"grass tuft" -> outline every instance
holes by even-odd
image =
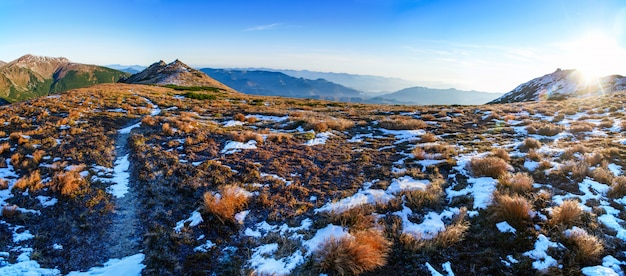
[[[380,231],[372,230],[368,230],[355,233],[351,236],[346,236],[339,238],[331,237],[324,242],[314,254],[314,258],[316,265],[321,272],[331,273],[338,275],[358,275],[372,270],[385,265],[387,262],[387,258],[390,248],[390,243],[385,239]]]
[[[247,205],[248,199],[248,195],[246,191],[239,187],[234,185],[226,185],[219,188],[219,193],[206,192],[203,197],[204,209],[207,213],[214,215],[222,224],[234,222],[234,217],[235,213]]]

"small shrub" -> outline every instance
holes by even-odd
[[[601,183],[607,184],[611,184],[612,181],[614,177],[613,173],[608,169],[603,167],[599,167],[591,171],[591,177],[595,180]]]
[[[430,132],[428,132],[426,133],[420,137],[420,142],[424,143],[435,142],[437,139],[436,135]]]
[[[2,212],[1,213],[3,217],[8,218],[16,217],[20,212],[17,205],[6,205],[2,208]]]
[[[234,214],[247,205],[249,195],[246,191],[239,187],[234,185],[226,185],[219,188],[219,193],[206,192],[203,197],[204,209],[207,213],[214,215],[222,224],[229,222],[234,222]]]
[[[553,136],[558,134],[562,132],[564,128],[559,125],[553,124],[546,124],[541,127],[537,129],[537,134],[544,136]]]
[[[498,157],[503,160],[507,162],[509,162],[511,159],[509,154],[505,149],[501,148],[496,148],[491,151],[491,155],[494,156]]]
[[[532,206],[527,199],[521,196],[517,195],[512,196],[504,194],[495,194],[495,204],[491,207],[493,207],[493,214],[496,219],[500,220],[504,220],[514,226],[523,226],[531,217]]]
[[[66,171],[56,172],[53,177],[50,186],[53,191],[72,198],[76,196],[82,192],[82,189],[86,187],[88,183],[84,178],[80,176],[79,170],[74,170],[72,171]]]
[[[499,178],[499,182],[503,188],[511,192],[512,193],[522,195],[531,191],[533,187],[534,181],[532,177],[526,173],[517,173],[515,174],[507,174]]]
[[[4,143],[0,145],[0,154],[2,154],[6,152],[10,152],[10,144],[8,143]]]
[[[36,170],[28,176],[25,176],[21,178],[16,181],[13,187],[13,189],[24,190],[29,189],[32,191],[36,191],[42,188],[43,187],[41,183],[41,178],[39,170]]]
[[[533,138],[529,137],[528,136],[523,142],[520,148],[521,150],[526,151],[533,149],[537,149],[541,147],[541,142]]]
[[[498,178],[506,174],[508,170],[508,163],[501,159],[502,158],[488,156],[490,157],[478,158],[474,158],[469,162],[469,166],[471,171],[473,175],[480,177],[481,176],[486,176],[494,178]]]
[[[385,265],[390,247],[390,243],[384,238],[381,232],[372,230],[356,232],[353,236],[344,236],[340,238],[331,237],[324,242],[314,254],[314,260],[316,265],[321,272],[333,273],[339,275],[358,275]]]
[[[431,182],[431,184],[424,190],[417,190],[409,191],[405,193],[405,199],[407,206],[413,210],[420,210],[426,207],[437,209],[442,203],[444,194],[441,185],[443,184],[443,180],[439,179]]]
[[[548,223],[551,225],[560,225],[566,228],[571,227],[579,223],[583,212],[579,204],[576,200],[565,200],[561,205],[553,208],[552,212],[552,216]]]
[[[589,234],[584,230],[580,228],[576,228],[568,231],[567,236],[568,240],[573,244],[574,248],[575,258],[579,263],[586,264],[597,261],[602,254],[604,250],[604,246],[600,239],[594,236]]]
[[[615,177],[612,181],[611,187],[610,188],[607,194],[609,197],[616,198],[621,198],[625,196],[626,196],[626,176],[620,176],[622,175]]]
[[[241,113],[238,113],[233,116],[233,120],[244,122],[246,121],[245,115]]]

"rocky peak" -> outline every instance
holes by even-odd
[[[23,56],[14,61],[13,63],[18,64],[29,65],[37,63],[72,63],[67,58],[61,57],[52,57],[40,56],[36,56],[29,54],[27,54]]]
[[[219,88],[224,90],[233,91],[233,89],[215,80],[198,70],[194,69],[177,59],[176,60],[168,64],[162,61],[162,60],[151,65],[144,70],[127,78],[121,80],[119,81],[125,83],[148,84],[157,84],[161,85],[172,84],[184,86],[207,86]]]

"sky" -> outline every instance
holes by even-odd
[[[97,64],[149,65],[160,60],[168,62],[178,59],[194,67],[231,68],[254,67],[362,74],[400,78],[426,84],[434,88],[451,88],[492,92],[508,92],[523,82],[553,72],[558,68],[582,70],[590,75],[626,74],[626,1],[620,0],[317,0],[216,1],[210,0],[0,0],[0,60],[10,61],[27,54],[69,58],[74,62]]]

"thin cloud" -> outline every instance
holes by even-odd
[[[282,23],[273,23],[271,24],[265,25],[261,25],[255,26],[245,29],[245,31],[262,31],[276,29],[281,27],[285,25]]]

